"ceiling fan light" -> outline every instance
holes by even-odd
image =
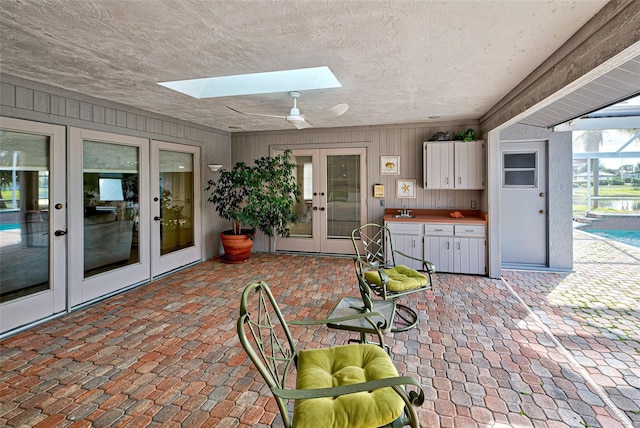
[[[294,123],[305,122],[305,118],[300,115],[290,115],[286,117],[286,120],[291,123]]]

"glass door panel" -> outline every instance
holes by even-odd
[[[65,310],[65,197],[64,127],[3,118],[0,121],[0,333]]]
[[[193,155],[189,153],[183,153],[161,150],[159,154],[160,160],[160,192],[161,196],[160,205],[160,254],[165,255],[194,245],[195,241],[194,232],[193,184],[194,180],[193,169]]]
[[[70,271],[70,282],[69,299],[72,307],[150,279],[148,184],[148,140],[141,138],[75,128],[70,128],[70,227],[69,231]]]
[[[129,146],[85,140],[83,144],[83,221],[84,243],[83,248],[84,278],[140,262],[138,247],[138,222],[140,190],[139,185],[140,180],[139,167],[140,162],[139,147]]]
[[[351,239],[351,232],[361,224],[361,184],[360,155],[328,155],[327,160],[327,189],[328,193],[327,212],[327,239]]]
[[[290,229],[291,236],[301,238],[313,238],[313,217],[312,213],[313,207],[313,160],[312,156],[303,155],[301,156],[292,156],[292,160],[296,165],[295,176],[296,174],[296,181],[300,190],[300,201],[294,204],[293,212],[297,214],[299,219],[297,223],[287,225]]]
[[[194,189],[199,189],[200,177],[200,159],[198,147],[156,141],[152,141],[151,154],[151,198],[151,205],[153,220],[151,228],[152,273],[154,277],[193,262],[201,260],[200,231],[200,192]]]
[[[8,131],[0,131],[0,291],[0,302],[4,302],[49,289],[49,206],[49,136],[24,134]]]

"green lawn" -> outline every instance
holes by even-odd
[[[634,199],[625,199],[621,202],[617,201],[613,203],[625,205],[625,209],[616,209],[616,207],[606,206],[612,204],[611,201],[600,201],[600,204],[605,205],[597,208],[591,208],[591,212],[611,213],[640,214],[640,188],[635,188],[630,184],[624,185],[600,185],[598,196],[605,198],[636,198]],[[587,210],[587,187],[573,188],[573,210],[574,216],[584,215]],[[591,190],[593,195],[593,187]]]

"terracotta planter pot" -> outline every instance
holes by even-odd
[[[223,258],[224,262],[232,264],[241,263],[246,261],[250,258],[253,242],[249,233],[238,235],[231,234],[230,231],[226,231],[219,234],[224,248],[224,254]]]

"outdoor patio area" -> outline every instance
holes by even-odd
[[[190,427],[281,426],[272,395],[238,343],[236,330],[240,293],[247,283],[263,279],[271,286],[287,319],[324,318],[342,296],[357,294],[353,264],[350,258],[255,254],[247,264],[227,265],[217,261],[208,261],[16,335],[0,343],[0,425],[51,427],[109,427],[177,426]],[[465,275],[435,274],[435,291],[412,295],[410,304],[419,311],[420,321],[415,329],[387,337],[398,372],[419,378],[428,398],[419,410],[422,427],[639,427],[640,419],[640,249],[599,239],[575,230],[575,273],[504,271],[504,281]],[[296,327],[292,330],[300,349],[340,344],[357,335],[324,327]]]

